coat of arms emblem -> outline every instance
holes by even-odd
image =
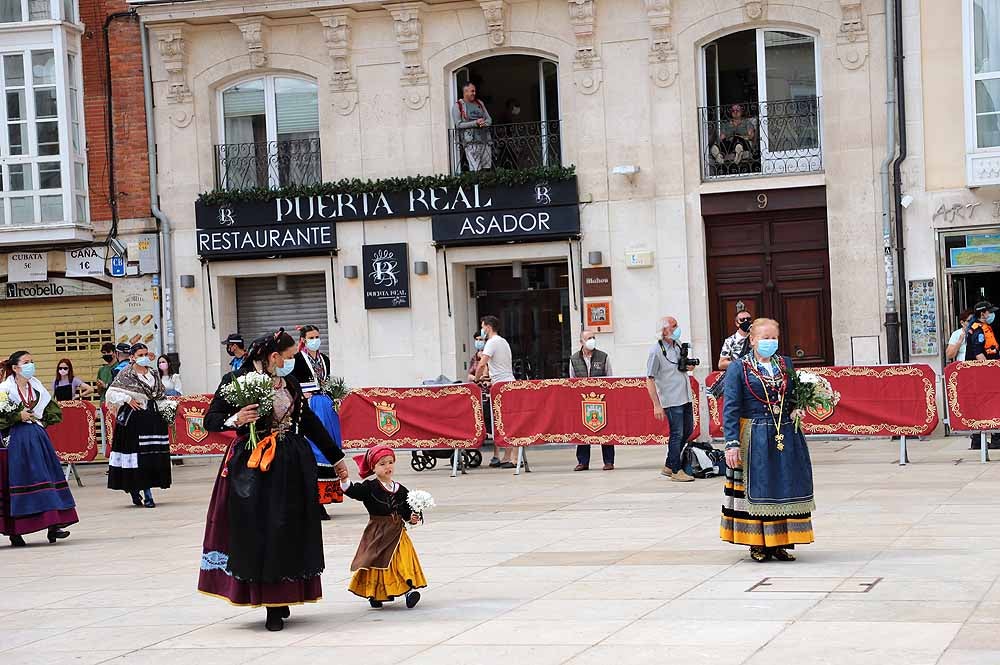
[[[186,427],[186,432],[189,438],[195,442],[199,443],[206,439],[209,433],[205,427],[203,422],[205,411],[197,407],[193,407],[185,410],[183,415]]]
[[[400,427],[394,404],[383,402],[375,402],[377,425],[378,429],[386,435],[390,437],[399,431]]]
[[[606,426],[607,420],[606,402],[604,400],[605,394],[590,393],[582,395],[582,420],[585,427],[593,432],[598,432]]]
[[[841,398],[841,394],[834,390],[832,400],[829,407],[825,407],[821,405],[810,406],[806,408],[806,413],[818,421],[822,421],[826,420],[832,416]]]

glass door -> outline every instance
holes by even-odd
[[[760,97],[759,128],[763,172],[768,174],[810,172],[821,169],[821,161],[818,71],[815,40],[812,36],[788,31],[757,30],[758,72],[758,88]]]

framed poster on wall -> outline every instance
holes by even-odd
[[[909,280],[908,287],[911,355],[924,356],[933,356],[939,354],[939,336],[937,324],[937,301],[934,278],[921,280]]]
[[[406,308],[410,306],[408,258],[407,244],[403,243],[364,245],[362,251],[365,309]]]

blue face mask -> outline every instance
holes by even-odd
[[[994,322],[996,318],[996,313],[991,311],[988,315],[986,320],[987,324],[992,325]]]
[[[291,374],[294,369],[295,365],[295,358],[289,359],[284,359],[283,364],[281,367],[276,368],[275,373],[278,377],[283,377]]]
[[[135,364],[144,367],[151,367],[153,364],[153,360],[148,356],[144,356],[136,359]]]
[[[475,343],[475,348],[480,351],[484,349],[485,345],[485,342],[481,340],[476,340]]]
[[[677,342],[680,342],[681,338],[681,330],[679,327],[675,328],[671,336],[672,339]]]
[[[481,328],[480,332],[480,336],[484,338],[488,336],[487,335],[485,328]]]
[[[24,378],[29,379],[35,377],[36,365],[32,362],[21,365],[21,373]]]
[[[778,350],[778,339],[763,339],[758,341],[757,346],[757,353],[764,358],[771,358]]]
[[[306,340],[305,345],[308,350],[314,352],[319,350],[321,345],[321,338],[317,337],[318,338],[314,338]]]

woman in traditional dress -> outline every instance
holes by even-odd
[[[750,329],[750,343],[754,351],[728,366],[725,374],[723,419],[727,467],[720,533],[723,541],[749,546],[752,560],[763,563],[773,558],[782,561],[792,561],[796,558],[788,551],[796,545],[813,543],[814,536],[810,513],[815,507],[810,456],[804,437],[793,424],[792,413],[795,408],[791,380],[794,371],[790,358],[777,356],[779,324],[771,319],[756,319]]]
[[[293,374],[297,344],[283,329],[254,342],[242,367],[235,374],[235,380],[253,371],[271,375],[275,392],[272,410],[260,417],[256,404],[237,409],[223,397],[225,384],[220,385],[203,423],[208,431],[237,430],[237,438],[230,446],[219,471],[209,506],[198,587],[200,592],[225,599],[237,606],[267,607],[266,629],[280,631],[289,615],[289,606],[320,600],[322,593],[320,577],[325,565],[315,462],[307,435],[334,465],[340,479],[349,478],[342,454],[308,404]],[[255,423],[259,444],[252,450],[248,447],[250,423]]]
[[[35,366],[29,351],[17,351],[0,365],[0,490],[0,532],[8,536],[13,547],[25,546],[23,535],[47,529],[49,543],[53,543],[70,535],[64,528],[78,521],[74,500],[51,441],[44,428],[62,420],[62,413],[58,404],[35,377]]]
[[[117,409],[115,419],[111,454],[109,460],[108,488],[129,493],[135,506],[155,507],[151,487],[169,488],[171,484],[171,470],[168,426],[157,408],[157,402],[163,400],[165,391],[158,372],[153,366],[153,357],[142,343],[131,346],[130,355],[131,363],[117,374],[105,397],[107,403]]]
[[[337,446],[341,447],[341,437],[340,422],[332,400],[323,389],[324,384],[330,379],[330,361],[328,356],[319,351],[322,341],[318,327],[313,324],[300,327],[299,351],[295,358],[295,368],[293,373],[308,401],[311,409],[319,418]],[[343,492],[333,466],[314,442],[310,442],[317,466],[319,502],[323,505],[343,502]],[[324,507],[321,518],[328,521],[330,517]]]

